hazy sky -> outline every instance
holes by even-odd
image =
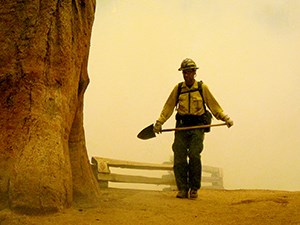
[[[89,68],[90,83],[85,96],[85,130],[89,156],[99,156],[136,161],[160,163],[168,161],[173,154],[171,148],[174,132],[164,133],[150,140],[140,140],[136,136],[139,131],[152,123],[157,119],[168,96],[175,85],[184,79],[178,69],[182,60],[187,57],[194,59],[199,67],[196,79],[206,83],[225,111],[236,122],[232,128],[216,127],[206,136],[202,160],[203,164],[223,168],[225,189],[267,189],[300,190],[300,95],[299,91],[300,77],[300,0],[168,0],[98,0],[90,53]],[[175,123],[175,113],[162,128],[173,128]]]

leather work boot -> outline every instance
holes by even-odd
[[[178,192],[176,197],[179,198],[188,198],[188,192],[186,190],[182,190]]]
[[[192,199],[196,199],[198,196],[197,190],[193,189],[190,191],[190,198]]]

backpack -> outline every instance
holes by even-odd
[[[176,103],[175,105],[177,106],[179,99],[180,94],[182,94],[192,92],[199,91],[199,92],[201,96],[203,101],[203,105],[205,113],[201,115],[201,120],[202,120],[204,125],[212,124],[211,123],[212,117],[212,113],[211,115],[210,111],[206,110],[206,106],[205,101],[203,96],[202,85],[203,82],[202,81],[198,81],[198,89],[193,90],[189,91],[181,92],[181,90],[183,82],[180,82],[178,85],[178,89],[177,94]],[[210,132],[210,127],[206,128],[204,128],[204,132]]]

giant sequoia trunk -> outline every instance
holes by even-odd
[[[94,18],[95,0],[34,0],[30,1],[22,0],[1,0],[0,9],[0,132],[0,203],[13,209],[31,212],[41,212],[56,211],[71,205],[73,199],[78,197],[83,198],[94,199],[98,194],[97,184],[90,167],[86,150],[83,123],[83,96],[89,81],[87,73],[87,64],[89,52],[91,31]]]

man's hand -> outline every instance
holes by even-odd
[[[161,122],[157,121],[156,122],[153,128],[153,131],[158,134],[159,133],[161,133],[162,127],[162,126]]]
[[[233,124],[233,119],[232,121],[228,115],[226,115],[224,119],[224,121],[229,129],[232,125],[233,127],[234,122]]]

